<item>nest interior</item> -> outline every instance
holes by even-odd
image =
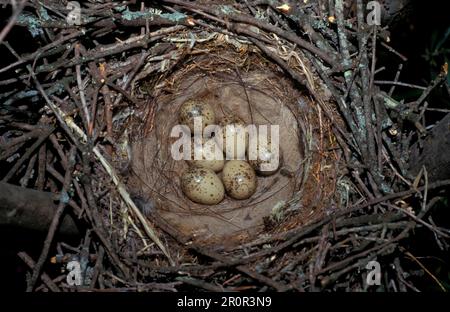
[[[271,229],[270,224],[289,219],[290,224],[304,224],[321,216],[333,196],[329,196],[333,189],[332,179],[322,179],[312,176],[319,167],[322,174],[333,176],[331,166],[327,166],[327,159],[317,155],[324,148],[319,144],[321,134],[318,113],[306,91],[301,91],[272,66],[266,66],[263,57],[252,53],[237,54],[231,46],[222,49],[199,55],[192,55],[172,77],[166,78],[174,83],[154,97],[150,107],[144,107],[144,115],[149,116],[148,109],[157,109],[142,126],[138,120],[139,135],[132,141],[132,175],[128,181],[131,189],[142,198],[153,203],[155,212],[166,225],[187,239],[208,244],[228,242],[228,244],[241,243]],[[279,126],[282,161],[278,173],[267,177],[258,177],[256,193],[246,200],[235,200],[227,196],[221,203],[212,206],[197,204],[189,200],[181,191],[180,182],[181,173],[189,166],[186,161],[172,159],[171,146],[177,138],[171,137],[171,128],[178,124],[178,112],[181,105],[190,99],[200,99],[214,107],[219,123],[224,115],[235,114],[247,124]],[[243,60],[240,65],[235,60]]]

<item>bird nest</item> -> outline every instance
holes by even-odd
[[[422,219],[439,199],[439,189],[450,181],[428,183],[426,171],[412,178],[404,162],[404,144],[395,144],[393,124],[388,109],[402,107],[374,84],[377,39],[382,42],[385,32],[365,24],[360,4],[348,13],[340,0],[333,7],[323,8],[314,2],[277,5],[272,1],[237,1],[233,3],[187,2],[179,0],[166,0],[159,6],[151,8],[113,2],[89,4],[88,17],[68,26],[63,13],[68,10],[60,2],[50,1],[44,6],[38,1],[27,1],[23,12],[14,16],[16,25],[26,27],[40,46],[16,47],[11,40],[1,47],[18,59],[2,65],[0,69],[2,91],[1,130],[2,148],[0,152],[2,183],[17,184],[29,189],[28,197],[34,199],[36,215],[24,221],[39,219],[38,225],[48,232],[43,249],[37,254],[22,252],[18,255],[33,273],[27,280],[27,290],[156,290],[173,291],[196,288],[207,290],[359,290],[376,289],[366,282],[366,267],[373,260],[380,261],[386,280],[375,285],[389,291],[392,283],[410,288],[402,269],[405,252],[398,246],[419,223],[433,230],[438,241],[449,234]],[[220,119],[230,111],[248,123],[279,125],[283,163],[274,175],[257,178],[257,191],[249,199],[237,200],[227,197],[217,205],[200,205],[189,200],[181,191],[180,174],[188,165],[171,157],[171,130],[178,122],[178,110],[183,103],[193,99],[209,103]],[[78,285],[68,284],[64,278],[50,276],[55,264],[65,268],[74,261],[79,262],[83,277]],[[70,213],[79,227],[73,246],[65,242],[66,237],[55,235],[65,213]],[[27,215],[26,202],[0,217]],[[435,81],[420,97],[417,108],[439,81]]]

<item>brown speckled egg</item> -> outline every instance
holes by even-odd
[[[282,153],[280,149],[278,151],[278,155],[272,148],[272,144],[270,138],[267,141],[266,147],[259,144],[256,147],[256,152],[254,156],[249,151],[249,163],[259,175],[264,176],[268,176],[272,175],[276,173],[280,167],[283,159],[282,157]],[[276,157],[278,157],[278,162],[276,161]]]
[[[193,167],[206,168],[213,170],[215,172],[219,172],[223,169],[224,165],[224,159],[223,155],[222,150],[213,139],[209,139],[201,145],[194,144],[194,140],[192,140],[191,149],[191,160],[187,161],[189,165]],[[195,152],[197,151],[202,154],[203,159],[195,159]]]
[[[246,128],[246,124],[239,117],[230,115],[223,117],[220,123],[221,129],[219,133],[216,137],[216,140],[223,150],[225,154],[226,159],[237,160],[235,159],[244,160],[245,158],[245,154],[248,147],[248,134]],[[223,140],[220,143],[220,137]]]
[[[237,123],[245,124],[245,122],[239,117],[235,115],[231,114],[225,114],[220,120],[220,125],[223,125]]]
[[[179,120],[181,124],[186,125],[190,128],[191,132],[194,133],[194,117],[201,117],[202,119],[201,127],[202,132],[206,126],[215,124],[216,119],[214,110],[210,105],[204,102],[196,100],[190,100],[181,105],[179,112]]]
[[[191,167],[182,174],[181,181],[182,192],[191,200],[197,203],[209,205],[214,205],[219,203],[224,197],[224,187],[220,179],[211,169]]]
[[[256,175],[254,170],[246,161],[236,160],[229,160],[225,165],[223,171],[223,180],[226,191],[229,196],[236,199],[247,199],[255,193],[257,185],[257,180]]]

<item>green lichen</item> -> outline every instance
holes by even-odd
[[[65,91],[64,82],[65,81],[60,81],[62,82],[56,83],[51,87],[50,88],[50,94],[56,94],[58,95],[64,92]],[[70,82],[70,79],[67,79],[68,82]]]
[[[60,197],[59,198],[62,203],[66,204],[70,201],[70,197],[66,190],[64,188],[63,190],[60,194]]]
[[[179,12],[176,12],[172,13],[164,13],[160,15],[161,17],[172,21],[177,22],[181,21],[187,17],[185,14]]]
[[[267,20],[267,17],[264,10],[257,9],[255,16],[256,19],[261,20]]]
[[[271,214],[272,221],[273,220],[277,222],[281,221],[283,218],[283,209],[286,205],[286,202],[282,200],[278,202],[277,202],[272,209]]]
[[[329,26],[325,24],[327,23],[323,22],[325,21],[313,19],[309,19],[312,27],[319,30],[326,29],[328,29]]]
[[[132,12],[127,7],[126,10],[122,12],[122,19],[130,21],[143,18],[149,18],[148,14],[146,12],[136,11]]]
[[[229,15],[234,14],[239,12],[232,7],[227,5],[220,5],[219,7],[219,11],[224,14],[227,15]]]
[[[122,13],[122,19],[130,21],[140,19],[146,19],[153,20],[155,16],[157,16],[174,22],[178,22],[181,21],[187,17],[185,14],[179,12],[171,13],[158,13],[156,9],[151,9],[144,11],[130,11],[127,7]]]
[[[3,103],[4,106],[9,106],[16,102],[20,100],[26,99],[30,99],[32,102],[36,102],[41,99],[39,96],[40,93],[36,90],[25,90],[15,93],[15,91],[10,92],[0,95],[0,100],[6,99]],[[59,95],[65,91],[64,82],[71,81],[68,79],[63,79],[63,81],[58,83],[52,84],[52,86],[45,90],[47,95],[55,95],[53,94]]]
[[[117,6],[113,8],[115,9],[114,10],[118,12],[121,12],[128,9],[127,8],[126,6]]]
[[[362,137],[363,135],[364,137],[366,130],[366,121],[365,116],[363,112],[360,107],[355,107],[355,113],[359,129],[360,129]]]
[[[401,104],[397,101],[396,101],[393,99],[389,97],[385,97],[384,99],[384,103],[386,107],[391,108],[393,109],[398,107]]]
[[[386,182],[382,181],[381,185],[380,186],[381,191],[385,194],[393,193],[392,192],[393,190],[392,189]],[[385,177],[381,175],[380,176],[383,180]]]
[[[389,128],[393,125],[393,121],[388,117],[384,118],[381,122],[381,129],[384,130],[388,129]]]
[[[39,14],[40,18],[44,20],[44,21],[48,21],[52,20],[48,13],[48,11],[42,6],[40,6],[39,9]]]
[[[43,35],[43,30],[40,22],[35,16],[25,12],[20,14],[17,19],[17,23],[26,26],[28,30],[34,38],[38,36]]]
[[[353,74],[351,70],[346,71],[344,72],[344,76],[346,79],[350,79],[351,78]],[[344,60],[344,66],[348,67],[349,66],[348,62],[345,62]]]

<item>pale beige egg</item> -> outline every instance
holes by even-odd
[[[250,197],[255,193],[257,185],[257,180],[256,175],[254,170],[246,161],[238,160],[231,160],[226,162],[223,170],[223,181],[227,194],[231,197],[237,199],[246,199]]]
[[[225,154],[226,159],[231,160],[244,160],[245,158],[246,151],[248,147],[248,135],[246,125],[239,117],[235,116],[227,116],[221,119],[220,125],[220,129],[219,133],[214,137],[218,143],[222,148]]]
[[[184,194],[191,200],[197,203],[209,205],[215,205],[222,201],[224,197],[224,187],[221,180],[211,169],[205,168],[190,167],[182,174],[181,181],[181,187]]]
[[[194,140],[192,140],[191,149],[191,160],[187,161],[189,165],[193,167],[206,168],[213,170],[215,172],[219,172],[223,169],[225,161],[224,160],[222,149],[219,147],[214,139],[210,139],[201,144],[195,144]]]
[[[258,142],[258,143],[254,152],[249,151],[248,158],[249,163],[259,175],[264,176],[268,176],[272,175],[276,173],[280,167],[283,160],[281,149],[277,148],[268,137],[267,142],[263,143]]]
[[[199,118],[200,123],[202,132],[206,126],[215,124],[216,120],[215,113],[211,105],[202,101],[196,100],[189,100],[181,105],[179,112],[179,122],[184,125],[187,125],[191,131],[191,133],[194,133],[194,124],[195,118]]]

